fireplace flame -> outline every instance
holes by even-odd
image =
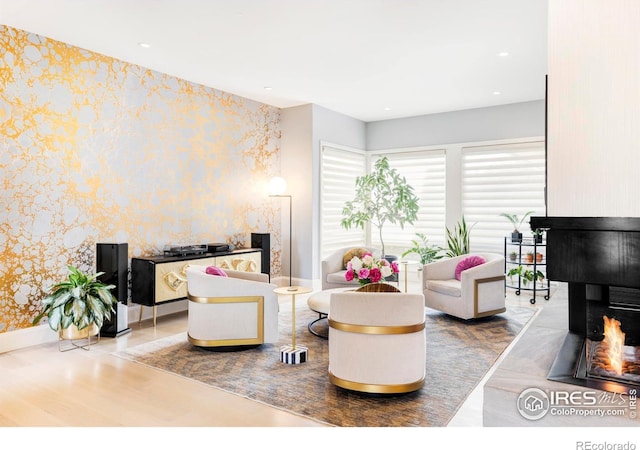
[[[608,362],[608,369],[614,371],[618,376],[622,375],[624,357],[623,359],[625,336],[621,329],[621,324],[618,320],[611,318],[610,320],[607,316],[603,316],[604,320],[604,336],[603,345],[606,350],[609,361]]]

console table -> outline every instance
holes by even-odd
[[[224,252],[195,254],[178,256],[167,256],[163,255],[131,258],[131,302],[141,305],[140,311],[139,322],[142,317],[142,306],[153,307],[153,322],[156,326],[157,305],[187,299],[186,268],[191,264],[216,266],[224,269],[251,272],[261,272],[262,249],[255,249],[251,248]]]

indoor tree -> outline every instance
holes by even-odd
[[[382,248],[381,257],[386,257],[382,229],[386,223],[399,224],[402,229],[406,223],[412,224],[417,220],[418,204],[418,198],[413,191],[413,187],[408,184],[406,178],[395,169],[390,167],[387,156],[377,160],[371,173],[358,177],[355,182],[355,195],[353,200],[346,202],[342,212],[343,217],[341,224],[343,228],[359,227],[364,229],[365,224],[370,223],[377,228]]]

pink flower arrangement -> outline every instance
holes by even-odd
[[[353,257],[347,264],[347,271],[345,274],[345,280],[350,281],[357,279],[360,285],[379,282],[384,279],[400,271],[396,262],[390,263],[385,259],[375,259],[371,253],[363,253],[361,258],[357,257]]]

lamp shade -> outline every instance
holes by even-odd
[[[286,180],[281,177],[275,177],[270,180],[268,189],[270,195],[281,195],[285,193],[287,186]]]

